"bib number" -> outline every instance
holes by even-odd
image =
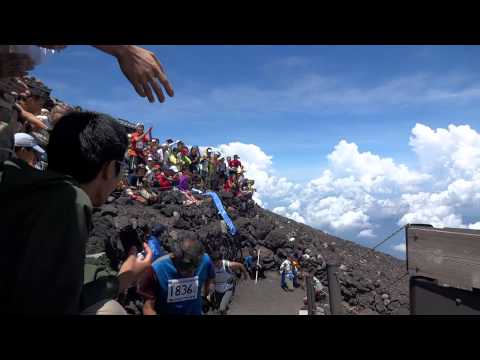
[[[168,292],[167,303],[172,303],[190,300],[196,300],[198,293],[198,276],[182,279],[173,279],[168,281]]]

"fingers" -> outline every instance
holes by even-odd
[[[163,66],[155,55],[155,54],[152,53],[152,55],[155,61],[163,74],[166,75],[166,72]]]
[[[138,95],[142,97],[145,97],[146,95],[144,91],[143,87],[140,83],[130,80],[131,83]]]
[[[158,100],[162,103],[165,101],[165,97],[162,91],[155,78],[149,80],[149,84],[154,90],[157,96]]]
[[[173,97],[174,95],[173,87],[172,86],[168,80],[166,76],[166,73],[162,65],[153,53],[152,56],[154,59],[159,68],[159,72],[157,69],[156,75],[164,87],[170,97]]]
[[[144,84],[142,84],[142,87],[149,101],[149,102],[153,103],[155,100],[152,93],[151,89],[148,82]]]
[[[157,76],[160,81],[164,87],[167,93],[170,97],[173,97],[174,95],[173,87],[172,86],[166,77],[162,72],[159,76]]]
[[[153,258],[153,253],[150,247],[149,247],[147,243],[144,243],[143,246],[144,250],[146,254],[144,260],[146,262],[151,263]]]

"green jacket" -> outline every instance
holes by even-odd
[[[42,172],[32,168],[21,160],[16,159],[0,164],[0,244],[2,248],[0,252],[0,313],[19,314],[73,314],[78,313],[84,273],[85,248],[91,226],[92,205],[88,196],[71,177],[52,172]]]

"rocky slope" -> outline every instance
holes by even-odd
[[[121,197],[96,210],[93,217],[95,227],[87,245],[87,254],[106,252],[107,257],[87,258],[87,263],[101,264],[115,271],[118,267],[124,251],[119,240],[118,231],[135,219],[140,227],[146,224],[151,225],[161,223],[167,227],[167,231],[161,237],[167,247],[173,242],[180,231],[194,231],[205,246],[207,250],[222,249],[228,258],[233,259],[247,253],[248,249],[261,248],[263,266],[270,270],[276,270],[286,255],[295,254],[301,256],[308,253],[308,259],[301,260],[301,266],[314,273],[327,287],[326,262],[340,264],[340,283],[346,311],[353,314],[408,314],[408,276],[396,281],[406,273],[405,262],[383,253],[373,251],[369,249],[341,239],[265,210],[252,203],[243,202],[227,193],[220,194],[226,209],[238,229],[238,234],[233,238],[227,235],[222,229],[220,218],[214,205],[209,198],[204,199],[200,205],[183,206],[184,197],[180,192],[170,191],[161,193],[158,202],[152,205],[143,205],[125,197]],[[138,314],[141,303],[133,294],[128,308],[130,312]],[[321,305],[327,308],[328,297],[324,298]]]

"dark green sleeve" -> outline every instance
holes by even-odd
[[[26,312],[36,314],[78,314],[80,297],[83,281],[83,272],[85,253],[85,245],[88,238],[88,234],[91,211],[87,205],[78,200],[78,194],[73,186],[60,186],[54,190],[43,194],[36,200],[43,202],[37,214],[32,214],[30,221],[31,229],[27,248],[17,275],[16,283],[19,305]]]

